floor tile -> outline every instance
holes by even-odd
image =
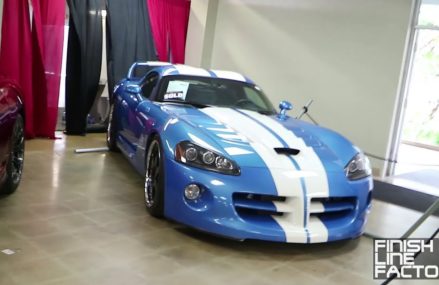
[[[74,285],[109,284],[125,285],[148,284],[274,284],[377,284],[381,282],[372,279],[372,240],[364,236],[355,240],[323,244],[301,245],[251,241],[240,242],[206,234],[164,219],[157,219],[148,215],[143,202],[143,177],[139,176],[120,153],[98,153],[74,154],[75,148],[101,147],[105,145],[105,134],[90,134],[85,137],[58,134],[60,140],[46,140],[38,139],[27,141],[25,165],[23,180],[15,194],[0,198],[0,250],[8,248],[15,250],[15,254],[10,256],[0,253],[0,284]],[[378,219],[370,226],[381,227],[392,223],[387,220],[381,226]],[[409,281],[397,280],[390,284],[414,284]],[[433,284],[427,281],[418,284]]]

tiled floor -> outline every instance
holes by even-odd
[[[18,191],[9,197],[0,199],[0,250],[10,249],[16,252],[9,256],[0,252],[0,284],[10,285],[17,284],[76,284],[124,284],[253,284],[379,284],[372,277],[372,240],[363,236],[357,240],[317,245],[280,244],[252,241],[238,242],[219,238],[197,232],[167,221],[154,219],[147,215],[143,205],[143,181],[132,169],[120,154],[104,153],[74,154],[75,148],[104,146],[104,134],[95,134],[84,137],[63,137],[60,140],[33,140],[27,142],[24,176]],[[413,282],[396,282],[393,284],[412,284]]]

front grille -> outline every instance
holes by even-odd
[[[246,217],[246,219],[249,215],[258,216],[272,216],[270,215],[280,216],[284,213],[278,210],[275,204],[284,202],[286,199],[285,197],[277,196],[256,194],[246,193],[233,193],[233,200],[234,206],[238,214],[242,217]]]
[[[311,200],[309,212],[311,217],[317,217],[325,221],[345,218],[353,214],[357,206],[357,197],[328,197],[326,198],[312,198]]]
[[[250,222],[263,222],[272,217],[282,217],[283,221],[288,221],[293,225],[298,227],[303,226],[303,219],[295,218],[294,210],[301,209],[304,201],[302,197],[289,197],[248,193],[233,193],[233,205],[238,215],[242,218]],[[325,198],[311,198],[307,207],[307,212],[309,223],[313,223],[318,218],[323,221],[346,222],[354,216],[357,205],[357,197],[327,197]]]

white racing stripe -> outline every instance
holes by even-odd
[[[324,208],[325,210],[323,203],[319,202],[314,202],[310,205],[309,212],[314,213],[320,213],[324,212]]]
[[[241,81],[245,82],[246,80],[244,76],[238,73],[230,71],[216,70],[211,70],[217,77],[222,78],[234,80]]]
[[[310,242],[316,243],[319,242],[327,242],[328,240],[328,231],[326,227],[322,221],[317,217],[309,217],[308,228]]]
[[[251,154],[254,152],[248,151],[248,150],[237,147],[225,147],[226,152],[230,155],[233,156],[244,155]]]
[[[217,134],[217,136],[223,139],[230,140],[238,140],[243,142],[247,142],[247,138],[239,134]]]
[[[205,108],[200,110],[220,123],[224,124],[246,138],[249,143],[258,154],[267,166],[275,183],[278,195],[287,197],[286,201],[281,205],[275,202],[275,206],[280,210],[289,209],[283,216],[272,216],[284,231],[288,242],[296,242],[303,243],[307,242],[307,235],[303,224],[305,212],[303,200],[304,200],[300,176],[294,175],[296,168],[291,160],[286,156],[280,156],[274,150],[275,147],[283,147],[282,142],[277,139],[271,132],[252,119],[231,109],[225,108]]]
[[[180,73],[179,74],[185,75],[204,76],[211,76],[207,70],[199,68],[183,65],[175,65],[176,70]]]
[[[307,198],[306,200],[308,212],[309,212],[311,206],[310,203],[311,198],[316,197],[329,197],[329,186],[326,171],[320,159],[313,149],[312,147],[308,147],[302,138],[298,137],[291,131],[286,128],[280,123],[274,119],[251,111],[241,110],[246,114],[259,122],[277,134],[289,147],[299,149],[300,153],[293,158],[297,162],[301,169],[314,172],[315,175],[302,176],[305,181]],[[309,229],[310,237],[310,242],[323,242],[328,240],[328,230],[320,219],[316,217],[314,217],[306,222]],[[309,218],[308,213],[305,218]]]
[[[208,127],[207,129],[215,132],[222,133],[232,133],[236,134],[236,132],[234,130],[227,127],[222,128],[216,127]]]
[[[189,138],[195,143],[198,145],[207,149],[209,149],[218,153],[221,152],[218,149],[211,145],[207,142],[197,136],[190,133],[188,133]]]

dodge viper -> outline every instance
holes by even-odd
[[[129,70],[126,78],[117,84],[111,99],[110,117],[107,134],[107,143],[110,150],[122,152],[141,175],[145,178],[144,189],[146,208],[151,215],[170,219],[202,231],[238,240],[252,239],[296,243],[316,243],[355,238],[362,234],[370,207],[372,184],[370,164],[366,156],[348,140],[335,132],[289,116],[285,113],[293,106],[284,100],[280,105],[281,111],[277,112],[260,88],[248,78],[235,72],[211,70],[160,62],[139,62],[133,64]]]
[[[23,105],[21,99],[21,92],[19,87],[6,79],[0,77],[0,194],[9,194],[15,191],[19,184],[21,177],[23,167],[24,151],[24,128]]]

